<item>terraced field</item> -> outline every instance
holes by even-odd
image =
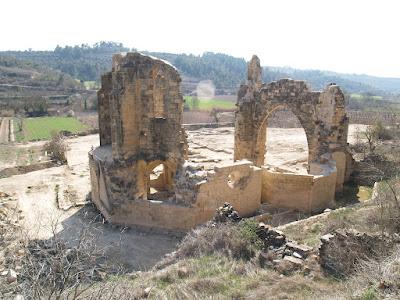
[[[53,132],[66,131],[73,133],[78,133],[84,131],[86,128],[86,126],[76,119],[72,117],[42,117],[38,118],[27,118],[22,120],[22,134],[17,136],[18,141],[25,141],[46,140],[51,138]]]

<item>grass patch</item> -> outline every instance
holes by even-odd
[[[363,99],[365,96],[361,94],[356,93],[352,93],[351,96],[352,98],[359,99]],[[374,100],[382,100],[383,98],[382,96],[374,95],[369,97],[372,98]]]
[[[235,103],[227,100],[215,99],[197,99],[198,103],[194,100],[192,96],[185,96],[184,98],[185,102],[185,106],[186,106],[191,110],[199,110],[210,111],[214,108],[219,109],[235,109]]]
[[[42,140],[46,140],[51,138],[52,132],[67,131],[74,133],[78,133],[86,129],[86,126],[80,122],[76,119],[71,117],[41,117],[39,118],[29,118],[23,119],[23,140],[27,141]]]
[[[84,83],[83,83],[86,89],[98,89],[99,87],[99,86],[98,82],[94,81],[84,81]]]

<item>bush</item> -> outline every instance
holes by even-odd
[[[379,120],[373,127],[373,131],[375,132],[376,136],[379,140],[389,140],[393,139],[393,135],[391,131],[389,129],[382,125],[382,124]]]
[[[370,220],[374,223],[379,225],[382,231],[391,234],[398,234],[400,231],[400,177],[395,177],[395,178],[385,181],[379,183],[376,191],[373,197],[373,202],[377,205],[378,209],[377,213],[370,216]]]
[[[381,256],[380,259],[372,260],[365,260],[360,262],[357,267],[356,272],[349,280],[346,284],[345,293],[346,299],[363,299],[367,300],[376,299],[398,299],[397,297],[400,293],[400,248],[397,248],[390,256]]]
[[[208,224],[193,230],[185,237],[181,243],[177,253],[178,257],[196,257],[215,254],[221,254],[236,259],[240,259],[249,260],[255,256],[256,252],[262,248],[262,242],[258,238],[256,232],[256,222],[251,220],[243,220],[239,223],[235,223]]]
[[[52,160],[59,162],[63,164],[67,163],[66,153],[67,149],[67,146],[62,135],[59,133],[54,133],[53,131],[52,135],[52,139],[48,142],[45,144],[44,149],[49,154],[50,154]]]

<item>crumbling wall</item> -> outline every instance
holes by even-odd
[[[348,120],[346,116],[344,95],[338,86],[331,84],[323,92],[311,91],[304,81],[284,79],[266,84],[260,83],[261,71],[259,60],[255,55],[249,63],[248,80],[246,84],[241,85],[238,95],[235,130],[234,160],[247,159],[253,162],[257,167],[265,164],[265,153],[266,131],[268,120],[274,111],[283,109],[290,110],[298,119],[306,134],[309,152],[309,173],[317,175],[315,165],[328,163],[332,158],[331,154],[335,152],[344,154],[346,158],[346,164],[338,160],[337,167],[346,169],[337,171],[341,176],[337,177],[336,192],[341,191],[344,181],[347,177],[342,175],[348,173],[351,162],[347,147]]]
[[[228,166],[216,167],[214,172],[204,180],[196,183],[192,192],[194,197],[193,202],[187,205],[182,205],[165,201],[136,199],[134,202],[132,199],[125,199],[110,209],[106,205],[114,200],[106,198],[109,196],[107,193],[101,194],[99,186],[104,179],[104,172],[95,172],[96,168],[91,166],[92,196],[101,200],[95,203],[106,218],[115,224],[132,225],[162,229],[177,230],[187,230],[197,225],[212,219],[216,209],[228,201],[235,207],[241,216],[250,216],[260,207],[261,189],[261,182],[262,178],[261,169],[254,167],[252,163],[247,161],[241,161]],[[95,164],[100,169],[103,167],[97,162],[91,158],[91,164]],[[233,173],[236,177],[229,176]]]

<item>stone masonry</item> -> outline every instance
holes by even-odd
[[[185,158],[185,134],[181,125],[182,119],[183,98],[179,90],[180,76],[174,67],[160,60],[156,60],[138,53],[128,53],[124,55],[120,54],[114,56],[112,71],[102,75],[102,86],[98,93],[99,109],[100,147],[93,151],[92,156],[97,163],[101,165],[101,171],[106,173],[104,185],[99,187],[109,195],[103,199],[113,197],[113,204],[123,199],[136,198],[147,199],[152,183],[163,191],[173,191],[173,185],[172,179]],[[150,173],[161,164],[164,171],[153,183],[150,179]],[[109,208],[112,203],[104,203]],[[95,168],[99,173],[100,168]]]
[[[348,119],[346,115],[344,95],[338,85],[331,84],[323,92],[311,91],[304,81],[284,79],[266,84],[261,82],[261,71],[260,62],[257,56],[253,56],[248,66],[248,79],[246,84],[241,85],[238,95],[235,129],[235,147],[234,156],[235,160],[247,159],[251,161],[257,166],[265,165],[265,158],[266,130],[269,118],[276,110],[290,110],[298,119],[304,129],[307,138],[309,151],[308,168],[310,174],[316,175],[322,173],[324,168],[320,168],[331,160],[335,159],[338,174],[337,181],[337,191],[341,191],[343,183],[348,178],[351,171],[352,159],[347,146]]]
[[[167,62],[138,53],[127,53],[113,55],[112,70],[102,76],[98,99],[100,146],[89,152],[89,159],[92,200],[107,219],[112,223],[172,230],[187,230],[212,218],[217,208],[228,202],[244,217],[254,215],[263,202],[275,206],[308,212],[319,211],[329,206],[351,172],[351,156],[347,150],[347,132],[348,120],[345,113],[343,94],[338,86],[330,85],[322,92],[312,92],[304,82],[286,79],[266,84],[261,82],[261,69],[259,60],[255,55],[249,63],[247,83],[241,86],[238,95],[235,130],[234,156],[231,162],[215,165],[213,171],[187,160],[188,146],[182,124],[183,98],[180,91],[181,78],[177,70]],[[291,174],[269,169],[264,162],[267,123],[270,116],[279,109],[290,110],[297,116],[306,133],[309,149],[309,174]]]

